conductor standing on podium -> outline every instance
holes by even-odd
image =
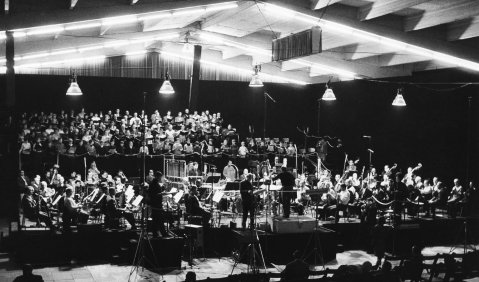
[[[272,178],[272,182],[278,179],[280,179],[282,184],[282,187],[280,195],[280,202],[283,206],[283,217],[285,218],[289,218],[290,212],[290,208],[293,189],[293,188],[295,184],[295,179],[293,175],[289,172],[288,172],[286,167],[283,166],[281,170],[283,171],[276,176],[277,177]]]

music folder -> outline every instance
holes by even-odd
[[[221,175],[210,175],[212,176],[208,176],[205,182],[206,183],[218,183],[221,177]]]
[[[226,185],[225,189],[226,191],[231,190],[240,190],[240,186],[241,182],[239,181],[236,181],[232,182],[227,182]]]

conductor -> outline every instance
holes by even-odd
[[[289,172],[288,172],[286,167],[283,166],[281,169],[283,171],[273,178],[272,177],[272,181],[274,181],[278,179],[280,179],[282,184],[282,187],[280,195],[280,202],[283,206],[283,217],[285,218],[289,218],[290,212],[291,200],[293,193],[293,188],[295,184],[295,179],[293,175]]]
[[[165,189],[163,182],[163,176],[161,172],[157,171],[148,189],[149,203],[151,210],[152,221],[153,237],[159,237],[157,232],[159,228],[162,237],[166,237],[168,236],[167,232],[165,228],[165,215],[163,209],[163,196]]]

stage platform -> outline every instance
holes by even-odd
[[[111,260],[128,261],[132,255],[131,251],[139,235],[137,231],[121,230],[103,230],[100,225],[89,225],[80,227],[69,236],[56,233],[52,234],[47,230],[24,230],[12,233],[2,241],[3,248],[10,252],[13,258],[19,262],[42,263],[53,263],[60,262],[73,258],[85,261],[104,260]],[[370,231],[367,226],[355,220],[351,222],[342,219],[339,223],[319,221],[315,232],[282,234],[262,231],[258,231],[258,238],[264,254],[265,259],[268,263],[283,264],[291,260],[291,256],[294,250],[300,250],[306,256],[312,249],[316,249],[326,262],[334,260],[336,253],[353,249],[371,250]],[[467,243],[477,243],[479,236],[479,219],[450,218],[411,218],[406,220],[399,226],[390,228],[388,252],[397,255],[408,253],[413,245],[429,246],[449,244],[459,244],[464,242],[465,228],[464,222],[467,222]],[[231,256],[232,252],[244,248],[244,244],[235,235],[234,229],[225,224],[220,227],[204,228],[204,248],[193,256],[197,257],[226,257]],[[185,260],[188,256],[188,249],[184,237],[185,233],[184,226],[174,232],[178,236],[164,239],[156,239],[155,250],[160,254],[176,254],[174,261],[168,261],[162,262],[165,267],[177,267],[181,259]],[[296,219],[291,217],[291,221]]]

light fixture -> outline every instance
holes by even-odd
[[[322,97],[322,100],[327,101],[332,101],[336,100],[336,97],[333,91],[328,85],[328,82],[326,85],[326,89]]]
[[[252,78],[249,84],[249,87],[262,87],[264,86],[260,78],[259,79],[259,74],[258,74],[261,70],[261,66],[259,65],[255,65],[254,70],[255,73],[252,76]]]
[[[66,93],[67,96],[78,96],[83,95],[83,94],[77,82],[77,78],[75,73],[73,73],[70,79],[70,85]]]
[[[392,103],[393,106],[402,107],[406,106],[406,103],[402,93],[404,89],[400,88],[397,90],[397,94],[395,98]]]
[[[162,85],[159,90],[159,93],[162,94],[168,94],[166,95],[174,94],[175,92],[173,87],[169,79],[169,77],[168,70],[167,70],[165,75],[165,79]]]

